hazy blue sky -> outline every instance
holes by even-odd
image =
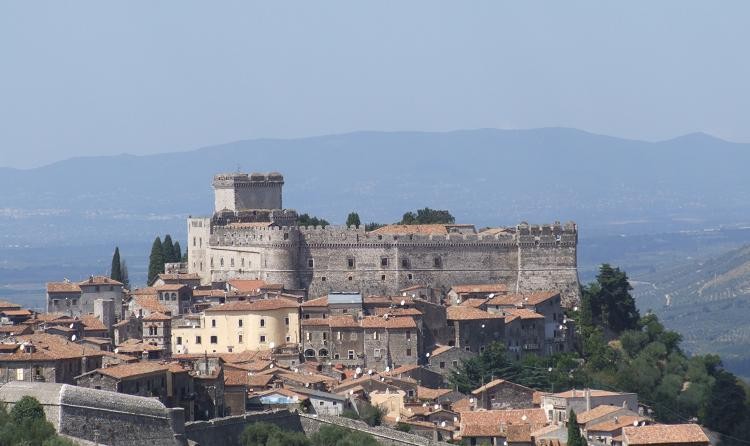
[[[129,153],[141,154],[180,150],[241,139],[264,137],[293,137],[363,130],[445,130],[482,127],[515,128],[565,126],[618,136],[655,140],[701,130],[730,140],[750,142],[750,1],[604,1],[426,2],[380,1],[302,2],[80,1],[29,2],[0,0],[0,166],[30,167],[77,155]]]

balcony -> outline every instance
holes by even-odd
[[[539,350],[539,344],[524,344],[523,347],[524,350]]]

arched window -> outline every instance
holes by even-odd
[[[220,267],[224,267],[224,260],[223,258],[224,257],[220,258]]]
[[[234,258],[231,258],[230,261],[230,266],[233,267],[235,266]]]
[[[328,353],[327,349],[320,349],[318,353],[318,356],[321,357],[328,357]]]
[[[304,356],[307,357],[312,358],[310,357],[315,357],[315,351],[312,349],[308,349],[304,351]]]

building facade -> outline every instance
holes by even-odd
[[[577,268],[577,226],[573,223],[535,226],[523,223],[511,228],[494,228],[478,231],[471,225],[391,225],[368,232],[362,227],[302,227],[296,225],[296,211],[281,209],[283,178],[280,174],[221,174],[214,177],[215,211],[213,217],[192,217],[188,219],[188,271],[199,276],[204,284],[232,279],[255,279],[282,284],[287,289],[307,289],[310,296],[320,296],[332,291],[352,291],[366,294],[393,295],[406,288],[421,285],[430,285],[445,292],[455,283],[504,284],[510,290],[521,292],[555,289],[561,291],[566,306],[571,306],[579,300]]]

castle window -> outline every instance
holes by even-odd
[[[171,296],[171,300],[173,301],[177,300],[177,293],[172,293]]]
[[[385,281],[386,279],[386,275],[381,275],[381,281]]]
[[[266,341],[266,336],[264,335],[260,335],[260,343],[265,343]]]
[[[444,369],[446,364],[445,363],[444,361],[440,361],[439,364],[439,368]]]
[[[378,340],[379,338],[379,333],[378,331],[374,331],[373,334],[373,340]]]
[[[213,268],[214,266],[214,260],[212,256],[210,259],[210,267]]]
[[[352,276],[348,276],[348,280],[351,281],[353,280],[353,277]]]
[[[412,280],[413,279],[413,275],[411,273],[407,274],[407,276],[408,280]]]
[[[202,247],[202,238],[203,237],[199,238],[199,247]]]
[[[322,282],[325,282],[326,281],[326,277],[324,276],[322,276],[321,279]]]
[[[409,263],[408,259],[401,259],[401,267],[404,268],[409,268]]]
[[[322,338],[323,340],[327,340],[327,332],[322,332]]]
[[[409,340],[411,339],[411,334],[410,330],[407,330],[406,333],[406,339]]]
[[[354,358],[354,351],[352,350],[348,350],[348,359],[353,360]]]
[[[283,235],[283,239],[286,240],[288,240],[289,236],[289,234],[285,232]]]
[[[200,344],[202,343],[202,339],[201,336],[196,336],[195,339],[195,344]]]
[[[211,321],[211,326],[215,328],[216,326],[216,321],[217,320],[213,319]]]
[[[223,257],[221,258],[220,259],[220,267],[222,267],[223,269],[224,265],[224,261]]]
[[[261,318],[260,321],[260,327],[265,327],[265,319]]]
[[[241,334],[239,335],[238,336],[238,343],[241,343],[239,344],[243,343],[243,335]]]
[[[218,339],[216,335],[210,337],[210,343],[212,344],[216,344],[218,343]]]
[[[290,322],[289,317],[285,317],[284,319],[286,327],[287,326],[289,326]]]
[[[341,341],[342,339],[343,341],[343,336],[341,331],[337,331],[337,340]]]
[[[178,345],[182,345],[182,337],[178,336],[176,339],[176,344]]]
[[[73,306],[77,305],[77,299],[73,299],[72,301],[72,305],[75,305]]]
[[[291,342],[291,336],[287,335],[285,339],[287,343]],[[294,361],[291,363],[294,364]]]
[[[309,268],[313,268],[314,266],[314,259],[310,258],[309,260],[308,258],[308,266]]]
[[[244,267],[245,265],[245,260],[243,257],[241,260],[241,266]]]
[[[230,261],[230,266],[233,267],[235,266],[235,263],[234,258],[231,258]]]
[[[373,350],[373,356],[376,358],[380,358],[381,356],[381,349],[377,348]]]
[[[197,246],[197,238],[195,237],[193,237],[193,245],[194,247]]]
[[[203,265],[202,260],[199,265],[201,271],[203,271]]]
[[[305,337],[306,341],[310,341],[311,339],[311,333],[309,332],[305,332]]]
[[[347,260],[347,265],[349,269],[354,269],[356,265],[356,262],[354,258],[352,257],[348,257]]]
[[[381,267],[387,267],[388,265],[388,258],[386,257],[382,257],[381,260]]]
[[[243,320],[241,319],[238,320],[238,325],[239,327],[243,327]]]
[[[411,348],[407,348],[406,351],[406,356],[411,356]]]
[[[442,259],[439,257],[434,257],[433,262],[434,267],[437,268],[442,268]]]

